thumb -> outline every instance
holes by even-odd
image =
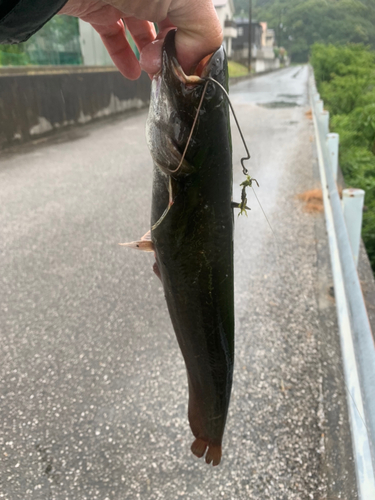
[[[144,47],[141,53],[140,64],[143,70],[150,74],[154,74],[161,69],[161,52],[164,39],[169,29],[177,27],[177,31],[175,41],[177,56],[178,60],[186,74],[189,74],[196,64],[202,59],[216,50],[221,45],[223,38],[221,26],[211,0],[192,0],[188,2],[185,0],[177,0],[170,6],[168,18],[159,23],[160,32],[155,40]]]
[[[168,16],[171,23],[178,28],[175,41],[176,45],[177,58],[186,73],[190,73],[192,68],[204,57],[218,49],[223,40],[223,35],[221,26],[215,9],[211,0],[193,0],[189,2],[183,1],[172,3]]]

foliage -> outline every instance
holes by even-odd
[[[285,48],[281,47],[274,47],[274,52],[275,58],[277,58],[279,59],[281,64],[285,63],[285,60],[287,56],[287,52]]]
[[[245,66],[236,62],[232,61],[228,61],[228,65],[229,77],[238,77],[243,76],[248,74],[248,68]]]
[[[286,47],[294,62],[302,62],[307,61],[310,47],[315,43],[332,43],[336,44],[355,43],[370,44],[375,50],[375,0],[253,0],[253,19],[260,21],[267,21],[268,27],[275,30],[277,45]],[[237,14],[241,13],[247,17],[249,0],[234,0]]]
[[[375,59],[375,53],[364,46],[359,44],[355,45],[351,44],[340,46],[333,45],[315,44],[311,50],[311,62],[314,67],[315,76],[318,82],[328,82],[332,80],[333,75],[344,76],[348,75],[359,76],[359,77],[368,75],[368,67],[374,65]]]
[[[311,59],[319,91],[327,109],[329,109],[331,117],[331,129],[340,134],[340,165],[347,185],[366,190],[365,201],[368,210],[364,212],[362,234],[373,269],[375,270],[375,53],[362,45],[354,45],[340,46],[316,44],[312,47]]]
[[[79,37],[79,31],[78,18],[62,15],[56,15],[48,22],[37,32],[37,36],[45,39],[49,42],[58,43],[56,44],[68,45],[75,37]]]
[[[34,35],[25,43],[10,45],[0,45],[0,66],[15,66],[31,64],[78,64],[82,62],[82,57],[80,52],[78,19],[73,17],[59,15],[54,17],[47,23]]]
[[[25,50],[24,43],[16,45],[0,45],[0,66],[10,66],[8,65],[14,66],[27,65],[29,62],[29,58]]]

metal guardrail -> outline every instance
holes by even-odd
[[[332,157],[337,155],[337,145],[331,143],[333,134],[329,134],[329,113],[323,109],[323,104],[317,91],[313,71],[311,67],[309,82],[310,98],[316,136],[320,172],[323,195],[325,215],[330,251],[339,328],[349,413],[356,473],[358,496],[360,500],[368,500],[375,499],[375,345],[358,276],[334,174],[335,165],[332,166]]]

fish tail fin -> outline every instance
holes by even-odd
[[[191,448],[191,450],[193,454],[199,458],[203,457],[206,451],[208,445],[207,441],[198,438],[192,443]]]
[[[221,445],[213,445],[202,439],[198,438],[191,444],[191,450],[193,454],[199,458],[203,457],[206,452],[205,459],[206,463],[210,465],[211,461],[213,466],[216,466],[220,464],[222,454]]]
[[[210,444],[207,451],[205,458],[206,463],[209,464],[212,462],[212,465],[215,466],[219,465],[221,460],[222,452],[221,445],[212,445]]]
[[[202,404],[196,396],[192,386],[189,382],[189,401],[188,416],[191,429],[196,439],[191,446],[192,453],[199,458],[203,457],[205,454],[205,459],[206,463],[215,466],[220,464],[222,454],[221,439],[213,439],[213,433],[207,428],[207,418],[204,417],[204,412],[202,412]]]

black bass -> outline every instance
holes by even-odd
[[[154,163],[154,176],[152,202],[151,232],[141,240],[127,245],[155,252],[154,270],[162,282],[171,320],[186,364],[189,392],[188,416],[192,432],[196,438],[191,447],[192,452],[199,457],[205,456],[206,462],[218,465],[221,459],[221,448],[231,392],[234,358],[233,236],[232,189],[232,152],[228,103],[222,90],[212,80],[208,83],[193,133],[182,162],[183,155],[207,78],[212,78],[227,88],[227,62],[224,49],[220,48],[205,62],[200,63],[196,75],[186,77],[176,58],[174,41],[175,31],[169,31],[164,44],[161,72],[153,78],[150,108],[147,125],[147,140]]]

